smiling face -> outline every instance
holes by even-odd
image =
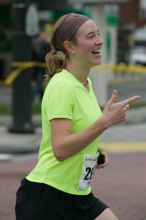
[[[98,30],[96,25],[94,21],[92,20],[87,20],[79,29],[76,33],[75,37],[76,41],[74,44],[74,54],[78,62],[79,60],[82,66],[83,65],[90,68],[101,63],[101,49],[103,45],[103,42],[100,36],[99,30]]]

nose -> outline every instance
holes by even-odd
[[[95,44],[98,45],[102,46],[103,44],[103,40],[99,35],[96,37],[96,41]]]

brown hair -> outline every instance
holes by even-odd
[[[75,38],[75,34],[79,28],[83,23],[89,19],[89,18],[83,15],[73,13],[69,13],[59,18],[55,25],[54,25],[52,34],[51,41],[52,50],[47,54],[45,59],[46,61],[47,66],[46,81],[48,82],[54,74],[58,72],[62,69],[63,69],[66,63],[68,56],[67,52],[64,47],[63,44],[65,40],[72,40],[72,42]]]

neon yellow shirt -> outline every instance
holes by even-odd
[[[50,120],[56,118],[66,118],[72,120],[72,133],[76,133],[81,131],[87,128],[97,120],[101,115],[101,111],[98,104],[92,88],[92,84],[90,79],[88,78],[89,85],[90,91],[88,92],[85,88],[80,81],[79,81],[70,73],[64,69],[59,73],[55,74],[47,86],[44,95],[42,102],[42,139],[39,154],[39,158],[38,162],[36,166],[30,173],[26,178],[31,181],[35,182],[44,183],[54,187],[58,189],[71,194],[82,195],[88,195],[91,191],[90,183],[91,179],[91,175],[93,172],[93,168],[95,165],[96,157],[99,144],[99,137],[81,151],[67,159],[61,162],[57,160],[53,153],[52,149],[51,138],[51,131]]]

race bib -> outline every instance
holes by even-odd
[[[79,182],[79,188],[83,190],[89,189],[87,188],[89,187],[93,174],[97,159],[98,155],[98,154],[95,156],[87,154],[84,157],[83,163],[81,176]]]

